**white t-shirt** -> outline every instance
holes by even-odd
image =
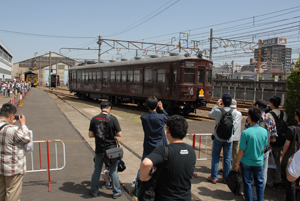
[[[294,156],[292,161],[288,169],[289,174],[294,177],[296,178],[300,177],[300,150],[298,150]]]

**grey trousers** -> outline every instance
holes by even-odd
[[[268,171],[267,181],[267,185],[271,187],[275,184],[280,183],[282,183],[281,174],[281,167],[280,160],[281,152],[283,148],[283,146],[279,147],[272,147],[272,150],[276,166],[276,169],[273,169],[269,168]]]

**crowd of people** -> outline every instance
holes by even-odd
[[[11,81],[7,81],[9,82],[3,81],[1,81],[0,84],[2,95],[6,97],[7,98],[11,96],[11,94],[17,95],[20,91],[22,94],[24,90],[29,88],[30,87],[30,83],[25,81],[18,81],[15,80]]]
[[[251,109],[250,107],[243,131],[241,131],[241,115],[237,110],[236,102],[229,93],[223,95],[222,99],[218,100],[216,106],[210,111],[209,116],[214,119],[216,124],[215,131],[212,136],[213,142],[212,152],[211,173],[207,180],[215,185],[218,181],[218,170],[221,151],[223,147],[223,160],[222,179],[225,184],[230,170],[241,171],[244,187],[244,193],[243,198],[247,201],[257,200],[261,201],[264,200],[264,190],[266,186],[269,188],[286,189],[286,201],[296,201],[295,180],[299,178],[300,166],[295,165],[300,163],[298,156],[290,166],[292,158],[299,148],[300,136],[300,108],[295,111],[295,118],[299,124],[289,127],[286,125],[287,115],[279,109],[281,102],[281,98],[276,96],[269,98],[270,106],[267,108],[267,102],[263,100],[257,100]],[[236,148],[233,148],[238,146],[238,152]],[[300,194],[297,199],[300,200]]]
[[[226,184],[229,171],[241,171],[244,187],[244,193],[243,198],[248,201],[257,200],[264,200],[264,188],[286,188],[286,201],[292,201],[296,200],[295,182],[300,175],[300,152],[298,151],[300,142],[300,108],[295,111],[296,126],[286,127],[287,115],[279,109],[281,99],[275,96],[270,99],[270,111],[268,111],[267,102],[263,100],[257,100],[253,107],[249,109],[244,128],[242,131],[242,115],[237,108],[237,103],[230,94],[224,94],[210,112],[208,116],[214,119],[216,125],[212,137],[212,151],[211,174],[206,180],[214,184],[218,183],[219,161],[223,148],[222,182]],[[145,103],[149,110],[147,114],[140,116],[144,133],[143,153],[140,168],[137,174],[136,185],[132,193],[134,195],[139,196],[140,185],[150,180],[157,171],[161,173],[156,187],[155,200],[191,200],[191,180],[195,169],[196,157],[194,149],[182,140],[187,135],[188,123],[182,116],[176,115],[171,116],[164,110],[162,102],[153,96],[149,96]],[[31,141],[24,115],[16,118],[16,107],[8,102],[2,106],[0,117],[0,146],[1,152],[0,159],[1,163],[0,174],[0,200],[20,200],[23,176],[26,168],[26,159],[24,149],[24,145]],[[92,197],[98,197],[100,175],[104,163],[106,168],[102,173],[106,183],[103,187],[112,188],[113,193],[112,198],[116,199],[122,196],[123,192],[119,183],[118,166],[118,160],[111,160],[106,158],[106,151],[117,146],[116,137],[122,137],[122,131],[118,119],[111,114],[112,104],[108,100],[100,103],[101,113],[91,119],[88,134],[90,138],[95,138],[95,147],[94,170],[92,175],[90,193]],[[18,91],[29,86],[25,83],[14,82],[10,83],[1,83],[1,86]],[[17,120],[21,123],[21,128],[13,126]],[[273,160],[272,169],[269,163]]]

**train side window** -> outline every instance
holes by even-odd
[[[129,70],[131,71],[127,71],[128,76],[127,80],[128,79],[127,81],[129,82],[133,82],[133,71]]]
[[[82,75],[82,81],[85,81],[85,72],[83,70]]]
[[[89,72],[88,79],[90,81],[92,81],[92,75],[93,77],[92,73],[94,72]]]
[[[97,79],[97,73],[96,72],[92,72],[93,76],[93,81],[96,81]]]
[[[193,68],[185,68],[184,71],[184,83],[194,83],[195,81],[195,69]]]
[[[160,83],[164,83],[165,81],[165,69],[158,69],[157,74],[157,82]]]
[[[120,82],[121,80],[121,71],[116,71],[116,82]]]
[[[144,82],[152,82],[152,69],[145,69],[144,76]]]
[[[76,73],[78,74],[77,79],[77,81],[81,81],[81,72],[79,71]]]
[[[86,77],[85,80],[85,81],[89,81],[89,76],[88,72],[85,72]]]
[[[206,81],[207,83],[211,83],[212,71],[211,70],[207,70],[206,75]]]
[[[140,82],[140,70],[134,70],[134,82]]]
[[[173,69],[173,83],[176,83],[177,81],[177,69]]]
[[[101,81],[101,71],[97,71],[97,81]]]
[[[103,81],[107,81],[108,79],[108,72],[107,71],[103,71]]]
[[[126,71],[122,71],[122,82],[126,82]]]
[[[111,71],[110,76],[110,81],[113,82],[115,81],[115,71]]]
[[[198,83],[202,83],[203,81],[203,70],[198,70]]]

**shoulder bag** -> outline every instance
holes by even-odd
[[[117,161],[123,158],[123,151],[119,144],[118,140],[115,138],[117,146],[118,147],[108,149],[103,153],[105,153],[105,157],[108,163],[112,163]],[[106,134],[108,133],[109,121],[109,119],[111,115],[109,113],[106,117]],[[105,143],[106,145],[106,141],[105,139]],[[105,146],[104,144],[104,148],[105,150]]]
[[[169,151],[169,147],[167,146],[163,147],[165,148],[164,160],[161,166],[157,168],[157,169],[152,177],[149,181],[143,182],[141,180],[140,185],[140,186],[138,190],[138,200],[141,201],[154,201],[155,199],[157,184],[159,178],[162,172],[168,161]]]

